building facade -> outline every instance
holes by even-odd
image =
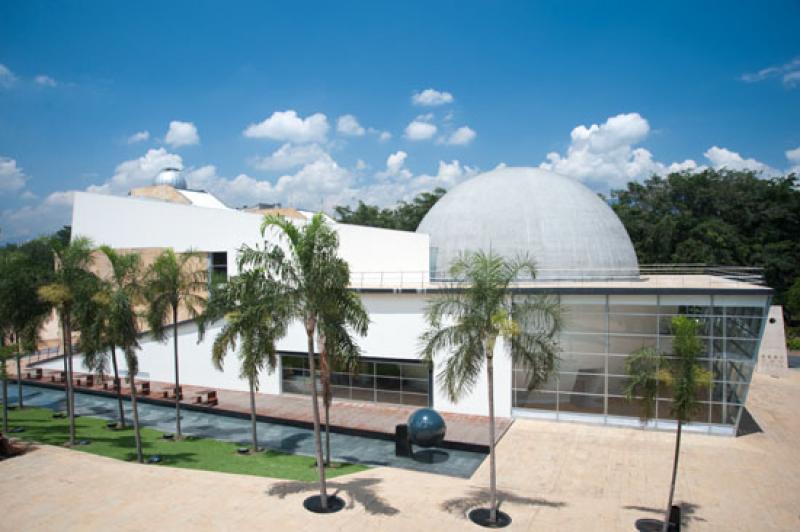
[[[431,407],[447,412],[487,415],[487,389],[485,375],[468,395],[453,403],[441,390],[437,373],[446,353],[432,369],[419,361],[420,336],[426,328],[424,313],[428,300],[447,288],[447,265],[461,251],[484,249],[510,256],[526,254],[538,263],[537,279],[520,279],[514,288],[516,298],[545,294],[559,299],[565,314],[559,367],[551,379],[530,391],[524,371],[513,367],[503,345],[498,345],[495,360],[496,416],[523,416],[624,425],[638,424],[638,407],[624,400],[626,356],[640,347],[652,346],[669,353],[672,340],[669,320],[679,314],[699,319],[705,351],[701,361],[713,374],[714,384],[702,397],[702,407],[690,429],[731,435],[736,431],[756,360],[772,291],[753,278],[725,271],[709,272],[699,268],[678,272],[640,267],[627,234],[613,211],[589,189],[571,179],[537,169],[501,168],[472,179],[454,188],[429,212],[416,233],[340,224],[329,220],[340,237],[340,254],[351,266],[351,288],[360,293],[371,319],[368,336],[359,339],[364,358],[356,372],[335,371],[332,390],[336,399]],[[240,246],[261,244],[260,226],[265,209],[230,209],[205,192],[179,190],[181,201],[174,201],[163,179],[157,194],[140,190],[129,198],[83,193],[75,194],[72,234],[90,237],[95,243],[127,250],[191,249],[205,254],[210,272],[220,276],[236,275],[236,254]],[[187,383],[246,391],[233,362],[221,373],[211,365],[210,348],[220,324],[213,325],[199,344],[195,324],[187,320],[179,326],[182,380]],[[295,323],[279,345],[280,367],[261,376],[263,393],[305,394],[310,392],[304,327]],[[171,342],[159,343],[145,337],[139,354],[141,371],[156,381],[172,381]],[[658,400],[656,427],[669,427],[670,397],[663,391]],[[304,224],[311,213],[291,209],[294,222]],[[277,244],[277,234],[264,235]]]

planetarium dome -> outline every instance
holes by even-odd
[[[538,280],[601,280],[638,278],[639,268],[633,245],[622,223],[610,207],[586,186],[570,178],[537,168],[503,167],[479,175],[455,187],[438,201],[421,222],[416,232],[430,235],[431,257],[431,279],[447,279],[450,265],[464,251],[490,251],[510,258],[525,253],[536,262]]]
[[[180,168],[165,168],[158,174],[154,180],[154,185],[169,185],[176,189],[184,190],[188,189],[186,179],[182,176]]]

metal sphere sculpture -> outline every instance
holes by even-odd
[[[444,420],[439,413],[432,409],[428,408],[421,408],[412,413],[408,420],[408,431],[410,442],[422,447],[431,447],[438,446],[444,439],[446,432],[446,425]]]

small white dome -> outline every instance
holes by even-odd
[[[475,177],[455,187],[439,200],[420,223],[417,232],[430,234],[432,278],[446,278],[452,261],[465,251],[491,251],[509,258],[525,253],[537,263],[537,279],[551,280],[560,279],[576,280],[629,279],[638,277],[639,271],[637,258],[629,236],[616,214],[598,195],[582,184],[570,178],[537,168],[502,167]]]
[[[154,185],[169,185],[176,189],[184,190],[188,188],[186,180],[181,174],[180,169],[174,168],[165,168],[157,175],[154,181]]]

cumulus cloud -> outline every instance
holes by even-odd
[[[360,125],[356,117],[350,114],[346,114],[339,117],[337,121],[337,131],[343,135],[352,136],[363,136],[366,132],[365,128]]]
[[[785,153],[787,159],[792,166],[788,169],[788,173],[800,174],[800,147],[799,145],[796,149],[787,150]]]
[[[300,117],[295,110],[275,111],[271,116],[259,123],[252,124],[245,129],[244,136],[251,138],[264,138],[281,141],[286,141],[296,143],[325,142],[329,126],[327,118],[323,113],[316,113],[305,118]]]
[[[462,126],[440,140],[441,143],[452,145],[466,145],[472,142],[476,138],[477,134],[474,130],[467,126]]]
[[[634,146],[645,139],[651,129],[647,121],[637,113],[627,113],[611,117],[603,124],[592,124],[589,128],[581,124],[572,130],[570,144],[565,155],[554,152],[548,153],[541,167],[584,181],[603,183],[613,187],[624,186],[628,181],[640,179],[656,173],[664,173],[666,167],[653,159],[651,152],[644,148]],[[690,166],[691,162],[685,161],[682,165]]]
[[[16,209],[8,209],[0,213],[0,223],[3,229],[2,237],[11,240],[29,239],[55,230],[70,223],[73,198],[73,191],[60,191],[49,194],[42,202],[32,205],[26,205]]]
[[[800,86],[800,57],[796,57],[785,64],[771,66],[760,70],[756,72],[748,73],[743,74],[740,78],[744,82],[752,83],[774,78],[780,78],[784,86],[788,88],[792,88]]]
[[[426,140],[431,138],[436,134],[438,129],[437,126],[431,123],[433,116],[432,114],[418,116],[416,119],[409,123],[405,129],[405,136],[407,139],[416,141],[421,140]]]
[[[192,122],[172,121],[171,120],[168,131],[165,137],[165,142],[174,148],[190,145],[197,145],[200,141],[196,126]]]
[[[438,106],[451,103],[455,100],[451,93],[444,91],[439,91],[431,88],[412,94],[412,104],[420,106]]]
[[[132,188],[150,185],[161,170],[168,168],[183,168],[183,162],[181,156],[169,152],[163,148],[148,150],[142,157],[122,162],[116,167],[114,175],[102,184],[88,187],[88,192],[125,195]]]
[[[376,178],[383,180],[392,177],[398,177],[404,180],[409,178],[414,174],[404,166],[408,155],[405,151],[400,150],[389,155],[386,162],[386,169],[376,174]]]
[[[9,68],[2,64],[0,64],[0,87],[7,88],[11,87],[17,80],[17,78]]]
[[[710,162],[712,167],[716,169],[741,170],[752,171],[762,173],[766,175],[778,175],[780,172],[766,164],[751,158],[744,158],[738,153],[725,148],[714,146],[705,151],[704,155]]]
[[[127,142],[128,144],[132,144],[149,140],[150,136],[149,131],[145,130],[143,131],[137,132],[128,137]]]
[[[48,87],[57,87],[57,81],[51,77],[46,75],[40,74],[35,77],[34,80],[36,84],[41,86]]]
[[[325,152],[319,144],[310,144],[294,145],[290,143],[285,143],[278,149],[269,156],[254,159],[252,163],[255,168],[263,170],[287,170],[316,160],[323,156]]]
[[[11,192],[16,191],[24,187],[28,177],[21,168],[17,164],[16,160],[5,156],[0,156],[0,191],[7,192]]]

